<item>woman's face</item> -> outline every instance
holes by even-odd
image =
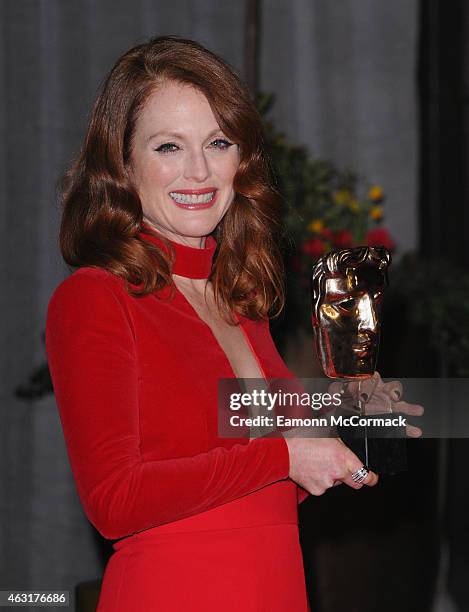
[[[144,218],[171,240],[198,247],[204,246],[205,237],[212,232],[223,217],[234,198],[233,180],[239,165],[239,147],[228,139],[220,129],[206,97],[197,88],[169,80],[157,88],[151,95],[136,122],[130,165],[132,179],[141,199]]]

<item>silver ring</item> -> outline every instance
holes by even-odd
[[[361,484],[366,478],[369,472],[369,470],[364,466],[363,466],[353,473],[351,477],[354,483]]]

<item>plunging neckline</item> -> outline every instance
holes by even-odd
[[[182,277],[194,279],[208,279],[211,272],[213,258],[217,247],[217,243],[214,237],[210,235],[206,239],[204,247],[198,248],[182,244],[166,238],[167,242],[171,245],[174,251],[175,257],[172,267],[171,273]],[[233,378],[239,378],[236,374],[227,354],[209,324],[202,319],[193,305],[175,283],[173,278],[173,283],[176,291],[185,304],[197,318],[203,326],[207,328],[218,348],[223,355]],[[247,348],[256,363],[264,381],[268,384],[268,380],[260,359],[254,348],[246,330],[242,318],[234,311],[235,317],[239,324]],[[139,236],[155,245],[165,253],[169,254],[167,245],[155,234],[155,230],[144,222]]]
[[[174,283],[177,293],[184,302],[186,306],[190,309],[192,313],[209,332],[220,351],[223,355],[227,363],[233,378],[239,378],[235,372],[233,367],[226,353],[212,329],[210,325],[203,320],[195,308],[180,289],[177,287],[176,283]],[[244,327],[243,319],[234,311],[234,315],[239,324],[239,327],[243,335],[246,345],[258,367],[264,381],[268,382],[266,374],[260,360]],[[253,379],[257,379],[259,377],[252,377]]]

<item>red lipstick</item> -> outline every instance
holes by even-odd
[[[176,193],[180,193],[186,195],[200,195],[212,192],[215,192],[217,189],[214,187],[207,187],[209,188],[199,189],[182,189],[174,190],[171,192]]]

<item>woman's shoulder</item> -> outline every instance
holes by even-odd
[[[49,311],[55,307],[69,305],[73,305],[74,309],[87,306],[98,308],[101,304],[104,308],[111,302],[123,302],[127,301],[128,292],[125,287],[125,283],[123,279],[103,268],[97,267],[85,266],[77,269],[60,283],[53,292],[49,302]]]
[[[92,267],[83,267],[76,270],[59,284],[51,296],[47,309],[46,322],[46,349],[49,356],[60,354],[64,346],[83,346],[87,338],[99,345],[103,342],[129,347],[135,338],[133,318],[123,280],[103,269]]]

